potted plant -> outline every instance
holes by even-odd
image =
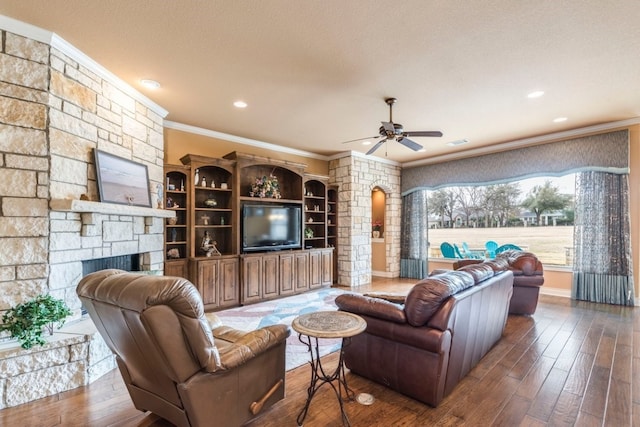
[[[43,346],[46,342],[42,336],[45,327],[51,336],[56,325],[59,328],[63,325],[66,317],[72,314],[71,310],[67,307],[64,301],[53,298],[51,295],[39,295],[33,299],[19,304],[5,312],[2,318],[3,322],[0,326],[0,331],[8,331],[12,338],[17,338],[23,348],[28,349],[35,344]]]
[[[308,227],[306,227],[304,231],[304,236],[306,239],[310,239],[314,237],[314,233],[312,229]]]

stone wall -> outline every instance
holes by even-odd
[[[3,45],[0,54],[0,231],[0,311],[42,293],[48,293],[65,300],[75,311],[80,308],[74,290],[81,275],[81,260],[132,253],[145,253],[145,266],[150,269],[163,269],[162,221],[130,216],[85,216],[84,222],[79,212],[54,212],[49,207],[49,199],[79,199],[84,194],[91,200],[99,200],[93,154],[95,148],[147,165],[150,179],[150,193],[155,194],[156,185],[163,182],[163,139],[162,116],[122,90],[115,84],[48,44],[2,30]]]
[[[338,284],[348,286],[358,286],[371,283],[371,192],[377,186],[384,190],[386,194],[385,221],[384,227],[386,260],[386,272],[389,277],[398,277],[400,269],[400,237],[401,203],[400,187],[401,181],[401,166],[380,161],[374,158],[354,154],[329,161],[330,184],[338,186],[338,237]]]
[[[11,21],[11,32],[0,27],[0,312],[46,292],[64,300],[73,309],[75,318],[79,317],[80,303],[74,291],[82,275],[82,261],[117,255],[142,254],[143,269],[163,270],[163,216],[122,205],[116,208],[80,209],[69,208],[65,201],[78,201],[83,194],[90,200],[99,201],[93,151],[97,149],[147,165],[153,204],[157,185],[163,183],[163,118],[166,112],[148,100],[62,40],[52,35],[43,40],[43,31],[30,37],[32,27]],[[115,367],[114,359],[88,320],[71,322],[47,344],[27,351],[10,342],[0,343],[0,407],[12,406],[86,384]],[[68,330],[85,329],[78,333]]]

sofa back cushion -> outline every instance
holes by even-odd
[[[447,274],[443,274],[427,278],[419,282],[413,286],[406,299],[404,308],[408,324],[418,327],[426,324],[446,299],[455,294],[474,285],[475,281],[473,277],[470,273],[463,271],[452,271]]]
[[[495,272],[504,271],[508,270],[509,268],[509,264],[508,259],[497,256],[495,259],[486,261],[484,263],[492,267]]]
[[[493,267],[484,263],[477,264],[467,265],[462,267],[457,271],[463,271],[469,273],[473,277],[475,285],[476,284],[494,276],[495,273]]]

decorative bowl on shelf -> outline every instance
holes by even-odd
[[[213,208],[217,206],[217,201],[213,198],[209,198],[204,201],[204,204],[206,207]]]
[[[169,217],[171,218],[167,218],[167,224],[170,225],[176,225],[177,223],[178,218],[176,217]]]

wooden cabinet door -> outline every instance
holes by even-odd
[[[295,292],[295,268],[294,255],[291,253],[287,253],[285,254],[281,254],[279,258],[280,286],[279,291],[281,296],[289,295]]]
[[[320,288],[322,284],[321,257],[321,253],[318,251],[311,251],[309,254],[309,285],[310,289]]]
[[[205,308],[216,308],[218,305],[218,294],[217,289],[219,262],[216,260],[197,261],[197,287],[201,295]]]
[[[164,270],[164,276],[173,276],[185,278],[188,278],[187,259],[182,259],[175,261],[165,261]]]
[[[220,259],[219,274],[219,281],[218,285],[219,293],[219,306],[224,307],[235,306],[239,304],[240,300],[240,290],[238,285],[239,271],[237,258]]]
[[[243,287],[241,299],[242,303],[258,302],[261,298],[262,272],[262,256],[252,256],[243,258],[242,263],[242,275]]]
[[[298,292],[305,291],[309,289],[309,271],[308,267],[309,261],[309,254],[306,252],[300,252],[295,254],[295,269],[294,273],[295,281],[295,291]]]
[[[330,286],[333,282],[333,250],[332,249],[328,250],[323,250],[321,253],[321,282],[322,286]]]
[[[262,270],[263,277],[262,284],[262,298],[269,298],[278,296],[279,292],[279,255],[275,254],[275,255],[263,255]]]

